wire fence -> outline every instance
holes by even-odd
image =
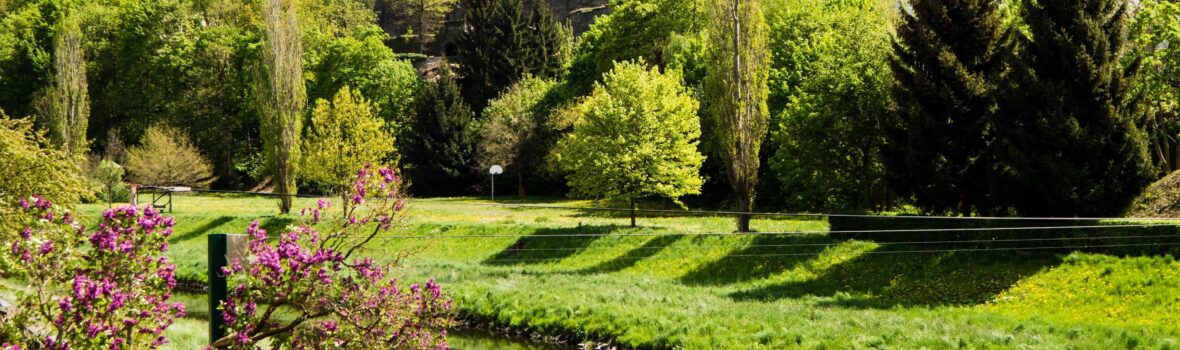
[[[786,212],[752,212],[717,210],[641,209],[584,206],[482,202],[465,202],[464,205],[494,207],[512,209],[533,209],[628,213],[632,212],[694,216],[732,216],[747,215],[763,217],[848,218],[865,218],[895,220],[965,221],[984,220],[1009,221],[1039,221],[1040,225],[985,227],[966,227],[887,229],[829,230],[805,230],[737,233],[731,232],[669,232],[664,229],[654,232],[558,233],[547,234],[525,233],[461,234],[377,235],[371,239],[382,240],[488,239],[568,239],[614,237],[758,237],[857,234],[868,235],[870,241],[873,234],[888,235],[912,233],[928,233],[1001,232],[1091,231],[1126,228],[1180,227],[1180,218],[1064,217],[998,217],[976,216],[898,215]],[[1100,234],[1096,236],[996,238],[988,239],[932,239],[873,242],[878,246],[903,248],[867,251],[862,254],[900,254],[1090,249],[1145,247],[1172,247],[1180,244],[1180,232],[1171,234],[1141,234],[1119,235]],[[693,251],[742,248],[746,251],[763,249],[786,250],[801,248],[827,248],[837,246],[842,242],[764,244],[753,242],[745,245],[676,245],[642,246],[630,249],[637,251]],[[532,248],[511,246],[503,249],[499,255],[529,252],[555,252],[605,249],[609,247],[572,246]],[[306,194],[283,194],[246,191],[192,189],[194,193],[225,194],[276,197],[322,198],[326,196]],[[725,255],[736,258],[760,258],[822,255],[823,250],[814,252],[739,253]],[[560,261],[568,258],[525,258],[497,259],[493,256],[486,262]],[[681,259],[686,256],[650,256],[634,257],[622,256],[614,259]],[[1111,221],[1111,224],[1052,225],[1047,222],[1074,222]],[[1040,242],[1047,244],[1030,246],[993,246]],[[1066,244],[1085,241],[1095,242],[1095,244]],[[1142,243],[1132,240],[1157,240]],[[921,249],[904,249],[911,247],[928,247]],[[1141,222],[1133,225],[1125,222]],[[1117,241],[1130,243],[1102,242]]]
[[[1054,226],[991,227],[896,229],[868,230],[812,230],[765,232],[748,232],[744,233],[726,232],[649,232],[627,233],[569,233],[547,234],[471,234],[449,235],[377,235],[372,238],[379,239],[464,239],[487,238],[517,238],[521,237],[538,238],[575,238],[598,237],[693,236],[730,236],[734,237],[827,234],[875,234],[961,232],[1035,231],[1124,228],[1173,227],[1179,227],[1180,223],[1164,223],[1162,224],[1122,224],[1100,225]]]
[[[1180,246],[1180,242],[1163,243],[1115,244],[1050,246],[1020,247],[978,248],[932,249],[898,250],[876,250],[861,252],[860,254],[876,255],[881,254],[917,254],[940,253],[983,252],[1000,252],[1050,250],[1100,249],[1142,247],[1169,247]],[[724,258],[762,258],[785,257],[813,257],[823,255],[823,251],[796,253],[740,254],[726,254]],[[490,259],[484,261],[490,263],[531,262],[544,261],[550,261],[555,262],[565,260],[569,257],[559,257],[557,258],[534,258]],[[649,259],[660,260],[679,260],[692,257],[682,255],[680,256],[624,256],[613,258],[611,260],[645,260]]]

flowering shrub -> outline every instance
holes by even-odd
[[[272,346],[299,349],[345,348],[349,349],[404,348],[418,349],[445,348],[445,329],[450,323],[451,302],[445,298],[438,284],[431,280],[421,286],[416,284],[403,288],[389,274],[392,265],[381,265],[369,259],[353,259],[352,255],[381,233],[389,231],[401,217],[405,203],[399,177],[390,169],[383,168],[374,172],[368,165],[360,170],[346,197],[351,201],[340,221],[321,224],[321,213],[332,205],[322,199],[315,207],[302,210],[305,221],[281,234],[275,243],[270,243],[266,232],[258,228],[257,220],[249,226],[249,257],[243,261],[235,259],[223,270],[231,287],[227,298],[219,307],[226,322],[227,336],[214,342],[214,348],[249,349],[262,340],[269,339]],[[318,230],[312,225],[333,227],[329,230]]]
[[[184,304],[170,302],[171,292],[176,283],[173,274],[175,267],[161,254],[169,249],[166,240],[174,223],[172,217],[163,217],[149,207],[141,211],[129,206],[105,211],[100,225],[90,233],[69,212],[56,208],[45,198],[20,199],[19,219],[24,227],[3,252],[17,263],[6,273],[29,282],[29,290],[21,291],[16,307],[1,316],[0,341],[7,348],[85,349],[157,348],[168,341],[162,334],[175,318],[184,316]]]

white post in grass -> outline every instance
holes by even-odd
[[[502,174],[503,170],[500,165],[493,165],[489,168],[489,172],[491,179],[491,199],[494,203],[495,199],[494,192],[495,194],[494,180],[494,176],[498,174]]]

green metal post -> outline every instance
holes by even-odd
[[[228,242],[226,234],[211,234],[207,236],[208,238],[208,254],[209,308],[210,315],[209,326],[209,345],[226,335],[223,327],[224,321],[222,318],[222,313],[218,311],[221,302],[226,299],[227,291],[227,284],[225,276],[221,273],[221,268],[227,266],[228,260],[227,254]]]

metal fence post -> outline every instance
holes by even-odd
[[[249,236],[240,234],[209,234],[208,239],[208,253],[209,271],[208,269],[210,326],[209,332],[211,345],[219,339],[225,336],[224,321],[218,309],[222,301],[226,299],[228,290],[226,277],[222,272],[222,268],[228,266],[230,261],[236,260],[245,266],[250,263],[245,259],[249,254]]]
[[[218,311],[220,304],[226,297],[227,291],[227,285],[225,276],[221,273],[221,268],[227,266],[228,262],[227,251],[227,234],[211,234],[207,236],[208,238],[208,259],[209,307],[209,345],[226,335],[223,327],[224,322],[221,312]]]

